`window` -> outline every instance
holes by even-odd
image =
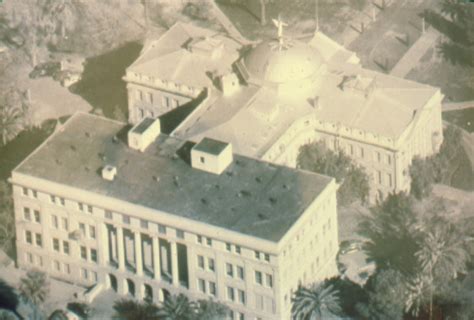
[[[350,155],[353,155],[354,154],[354,150],[353,145],[349,145],[350,153]]]
[[[55,215],[51,215],[51,221],[52,227],[57,229],[58,227],[58,217]]]
[[[60,265],[59,261],[54,260],[56,261],[53,262],[54,268],[56,271],[60,271]]]
[[[212,246],[212,239],[211,238],[207,238],[206,241],[208,246]]]
[[[208,258],[208,268],[209,270],[214,272],[215,270],[215,262],[213,258]]]
[[[260,252],[259,251],[255,251],[255,257],[256,259],[260,259]]]
[[[376,152],[376,157],[378,162],[381,162],[381,156],[380,152]]]
[[[241,320],[245,320],[245,315],[243,313],[239,312],[238,315],[238,319]]]
[[[197,235],[197,242],[200,244],[202,244],[202,236],[201,235]]]
[[[269,254],[265,253],[264,257],[265,261],[269,262],[270,261],[270,257]]]
[[[214,296],[217,296],[217,290],[216,283],[211,281],[209,283],[209,293]]]
[[[24,219],[30,221],[31,221],[31,212],[29,208],[25,207],[24,208],[23,210],[24,214]]]
[[[258,284],[262,285],[262,273],[259,271],[255,271],[255,282]]]
[[[26,253],[26,258],[29,263],[33,263],[33,255],[30,253]]]
[[[70,253],[70,251],[69,242],[67,241],[63,241],[63,253],[67,255],[71,254]]]
[[[37,256],[37,264],[42,267],[43,265],[43,260],[41,256]]]
[[[245,304],[246,302],[246,296],[244,291],[239,289],[238,292],[239,301],[241,304]]]
[[[105,218],[108,219],[113,219],[113,213],[111,211],[107,210],[105,212]]]
[[[68,230],[68,219],[65,217],[63,217],[62,220],[62,226],[64,230]]]
[[[273,278],[271,274],[266,274],[266,285],[271,288],[273,287]]]
[[[232,277],[233,277],[233,268],[232,264],[228,263],[226,263],[226,272],[227,276]]]
[[[241,254],[241,247],[239,246],[235,246],[235,251],[237,254]]]
[[[237,274],[239,278],[239,279],[244,280],[245,276],[244,268],[240,266],[237,266]]]
[[[42,235],[38,233],[35,234],[36,241],[36,245],[40,247],[42,247]]]
[[[226,250],[230,252],[232,249],[232,245],[230,243],[226,243]]]
[[[86,228],[84,223],[79,223],[79,228],[82,234],[85,235],[86,235]]]
[[[34,218],[36,223],[40,223],[41,222],[40,213],[38,210],[34,210]]]
[[[141,228],[146,229],[148,229],[148,221],[142,219],[141,218],[140,223]]]
[[[198,264],[199,268],[204,269],[204,257],[199,255],[198,258]]]
[[[387,162],[390,166],[391,162],[391,158],[392,159],[391,155],[387,155]]]
[[[97,250],[95,249],[90,249],[90,256],[92,261],[96,263],[97,263],[98,259],[97,261]]]
[[[205,280],[201,279],[198,279],[198,287],[199,291],[203,292],[201,293],[206,293],[206,284]]]
[[[153,103],[153,94],[150,92],[148,92],[148,99],[150,103]]]
[[[70,274],[70,265],[68,264],[64,264],[64,269],[65,273]]]
[[[61,206],[65,206],[65,199],[64,198],[60,198],[60,202]]]
[[[50,195],[50,200],[52,203],[56,203],[56,197],[54,195]]]
[[[89,234],[90,238],[95,239],[96,237],[96,230],[95,226],[89,226]]]
[[[391,174],[387,174],[387,179],[389,188],[390,187],[392,187],[392,176]]]
[[[60,246],[59,239],[55,238],[53,238],[53,250],[59,252],[60,250]]]
[[[22,189],[23,195],[27,196],[28,194],[28,189],[24,187]]]
[[[130,224],[130,217],[126,215],[122,215],[122,222],[125,224]]]
[[[177,238],[184,239],[184,231],[179,229],[176,229],[176,234]]]
[[[166,226],[162,225],[158,225],[158,230],[160,234],[166,234]]]
[[[205,163],[205,159],[202,155],[200,158],[200,162],[204,164]]]
[[[88,279],[88,270],[83,268],[82,270],[81,268],[81,272],[84,279]]]
[[[363,147],[360,147],[360,157],[363,158],[364,158],[364,151]]]
[[[382,172],[381,171],[377,171],[378,176],[378,180],[379,184],[382,184]]]
[[[84,211],[84,204],[79,202],[78,203],[78,208],[80,211]]]
[[[31,231],[25,231],[25,237],[26,241],[28,244],[32,244],[32,235]]]
[[[35,199],[36,197],[37,199],[38,195],[36,190],[32,190],[32,194]]]
[[[86,247],[82,246],[81,246],[80,250],[81,254],[81,258],[84,260],[87,260],[87,252]]]
[[[93,213],[93,207],[90,205],[88,205],[87,208],[89,213]]]
[[[227,296],[228,300],[233,301],[235,301],[235,295],[234,288],[230,287],[227,287]]]

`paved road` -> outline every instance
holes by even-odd
[[[443,111],[448,111],[461,110],[465,109],[474,108],[474,100],[469,100],[471,101],[455,102],[451,102],[443,103],[442,108]]]
[[[429,28],[410,48],[391,70],[390,73],[391,75],[403,78],[415,67],[426,52],[436,44],[440,36],[439,32],[433,28]]]

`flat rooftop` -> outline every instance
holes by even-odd
[[[199,151],[215,155],[219,155],[229,144],[229,143],[224,142],[209,138],[204,138],[203,140],[196,145],[195,145],[193,149]]]
[[[84,113],[76,113],[23,163],[13,171],[16,172],[125,201],[178,216],[274,242],[278,242],[306,209],[318,196],[332,180],[330,177],[271,164],[243,156],[234,155],[234,161],[222,174],[218,175],[192,168],[189,163],[189,153],[193,143],[162,135],[143,153],[129,148],[126,143],[116,138],[123,135],[126,125],[115,121]],[[106,164],[116,166],[118,171],[114,181],[104,180],[99,173]]]
[[[144,133],[155,121],[156,120],[148,117],[144,119],[136,126],[134,127],[133,132],[140,134]]]

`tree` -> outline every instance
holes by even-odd
[[[173,295],[168,299],[165,300],[161,306],[159,306],[158,315],[159,319],[166,320],[191,320],[195,318],[197,310],[196,302],[190,302],[188,298],[182,294],[178,295]]]
[[[228,314],[230,310],[226,305],[210,300],[198,300],[197,302],[198,308],[195,320],[216,320],[225,319]]]
[[[11,100],[4,96],[3,98],[0,98],[0,133],[2,145],[6,145],[6,143],[12,139],[21,131],[23,115],[20,108],[13,104]]]
[[[424,160],[418,157],[416,157],[412,160],[412,164],[410,166],[409,171],[411,179],[411,187],[410,191],[413,196],[419,200],[424,198],[430,195],[432,190],[432,186],[434,182],[434,172],[431,159]]]
[[[415,254],[420,265],[420,274],[419,278],[423,280],[428,291],[429,301],[429,319],[432,320],[433,310],[433,298],[435,290],[437,287],[456,277],[459,272],[465,271],[469,256],[465,244],[466,240],[463,233],[458,230],[454,224],[450,223],[443,218],[434,218],[430,223],[427,229],[423,230],[419,243],[419,249]]]
[[[352,160],[341,151],[334,152],[330,150],[321,142],[317,142],[304,145],[300,147],[297,162],[298,167],[306,170],[331,176],[335,178],[337,183],[341,183],[338,193],[338,202],[343,205],[347,205],[357,200],[366,201],[369,191],[369,181],[367,176],[363,169],[352,162]]]
[[[368,297],[366,305],[359,305],[358,308],[362,316],[361,318],[371,320],[402,320],[404,315],[405,305],[407,299],[406,294],[407,288],[405,284],[405,279],[400,272],[390,269],[378,269],[368,280],[364,288]]]
[[[19,289],[20,295],[24,301],[32,306],[34,312],[33,316],[34,320],[38,318],[38,312],[41,306],[47,298],[49,293],[49,283],[47,277],[47,275],[43,272],[35,270],[31,270],[27,272],[26,276],[20,279],[20,284]]]
[[[17,308],[19,303],[19,299],[14,289],[4,281],[0,279],[0,309],[4,309],[9,311],[15,315],[20,319],[24,319],[23,318],[19,313],[18,315]]]
[[[353,282],[347,278],[342,278],[339,276],[324,280],[323,286],[333,286],[334,290],[339,293],[340,306],[343,313],[346,316],[356,319],[360,318],[360,315],[357,309],[357,305],[362,303],[366,303],[367,297],[366,293],[360,285]]]
[[[414,255],[418,249],[417,242],[417,229],[419,225],[418,217],[413,209],[413,200],[406,193],[399,193],[397,194],[389,194],[384,202],[372,208],[369,214],[361,218],[358,227],[358,233],[366,238],[363,248],[370,259],[376,263],[377,268],[391,268],[399,271],[403,274],[410,274],[414,272],[416,265],[416,261]]]
[[[79,302],[71,302],[67,304],[67,309],[73,312],[79,316],[81,317],[81,319],[87,320],[90,316],[92,312],[91,308],[88,304]]]
[[[5,181],[0,181],[0,247],[7,253],[14,245],[15,227],[15,221],[13,209],[12,193],[11,186]]]
[[[331,285],[325,286],[322,284],[314,284],[308,288],[300,286],[292,299],[292,307],[291,312],[295,320],[321,320],[333,317],[342,313],[339,298],[339,292]]]
[[[141,302],[133,300],[122,299],[115,301],[115,302],[113,307],[115,311],[115,315],[118,319],[125,320],[150,320],[159,319],[157,314],[158,308],[155,304],[147,302]]]

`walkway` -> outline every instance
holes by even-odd
[[[469,100],[471,101],[455,102],[451,102],[443,103],[442,106],[442,110],[445,111],[450,111],[461,110],[465,109],[474,108],[474,100]]]
[[[431,27],[421,36],[405,54],[392,69],[390,73],[391,75],[403,78],[418,64],[419,60],[423,57],[427,50],[433,47],[441,35],[432,27]]]

